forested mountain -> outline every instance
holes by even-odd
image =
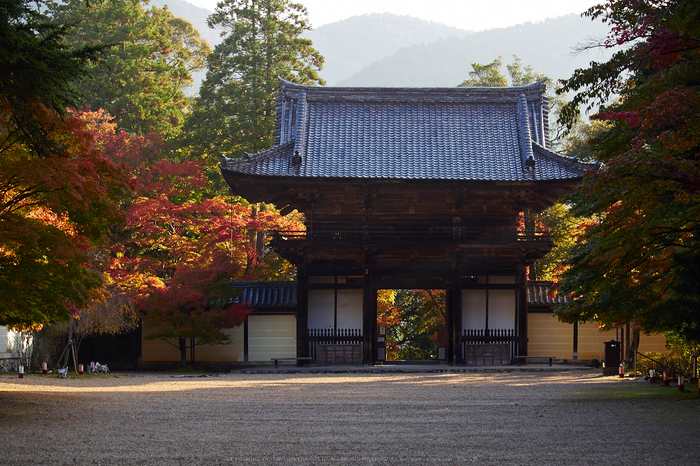
[[[577,15],[571,15],[536,23],[527,23],[507,28],[495,29],[469,34],[461,38],[453,37],[429,43],[418,44],[402,48],[395,53],[371,64],[346,79],[336,82],[342,86],[401,86],[412,87],[455,86],[467,78],[473,62],[488,63],[499,56],[503,57],[503,63],[510,63],[515,53],[525,65],[531,65],[536,71],[554,79],[569,77],[575,69],[586,67],[591,60],[601,61],[605,58],[599,55],[599,50],[573,55],[572,50],[578,45],[586,42],[595,37],[602,37],[606,32],[606,27],[600,22],[593,22],[588,18],[582,18]]]
[[[325,58],[325,65],[320,74],[329,85],[352,86],[401,86],[414,87],[455,86],[467,78],[473,62],[488,63],[502,55],[504,63],[511,63],[514,54],[519,57],[524,65],[531,65],[533,69],[554,79],[566,78],[577,68],[586,67],[591,60],[601,61],[605,58],[598,49],[577,55],[572,54],[573,48],[593,38],[601,37],[608,31],[603,24],[574,14],[536,23],[528,23],[506,28],[494,29],[475,33],[410,17],[387,14],[373,14],[354,17],[320,27],[304,34]],[[152,0],[151,4],[157,6],[167,5],[175,14],[190,21],[213,47],[221,41],[218,32],[207,28],[206,19],[210,11],[195,6],[183,0]],[[195,73],[196,89],[204,73]]]
[[[351,17],[345,20],[326,25],[305,33],[303,36],[312,40],[315,48],[325,57],[325,65],[320,75],[326,80],[328,85],[335,85],[374,62],[380,60],[393,54],[403,47],[420,44],[427,44],[442,39],[467,36],[469,32],[464,30],[407,16],[401,16],[390,14],[374,14]]]

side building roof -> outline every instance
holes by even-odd
[[[246,282],[232,282],[231,285],[237,292],[234,302],[246,304],[254,308],[256,314],[275,313],[289,313],[293,314],[296,309],[297,303],[296,282],[290,281],[270,281],[260,282],[248,281]],[[567,298],[560,296],[551,297],[550,292],[553,282],[543,281],[527,281],[528,304],[536,309],[551,312],[551,307],[556,304],[565,302]]]
[[[518,182],[558,180],[573,181],[581,178],[585,169],[593,166],[550,151],[548,136],[548,106],[544,84],[538,83],[522,87],[492,88],[347,88],[297,85],[281,80],[278,98],[274,148],[257,154],[247,154],[240,158],[224,158],[220,166],[224,176],[233,188],[236,176],[292,179],[441,180]]]
[[[240,282],[231,282],[231,286],[237,295],[231,300],[235,303],[243,303],[251,306],[256,314],[266,314],[273,313],[275,314],[294,313],[296,306],[296,282],[282,281],[244,281]]]

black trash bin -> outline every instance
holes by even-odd
[[[605,348],[605,356],[603,374],[605,376],[612,376],[619,375],[619,368],[621,361],[620,357],[621,351],[621,343],[618,341],[613,340],[604,342]]]

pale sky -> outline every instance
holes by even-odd
[[[526,22],[535,22],[572,13],[580,14],[589,7],[603,2],[603,0],[295,0],[307,7],[311,24],[314,28],[354,16],[373,13],[390,13],[410,16],[473,31],[512,26]],[[185,0],[193,4],[211,10],[215,8],[217,0]]]

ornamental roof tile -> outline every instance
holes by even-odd
[[[281,81],[277,109],[276,144],[272,149],[238,159],[224,158],[220,167],[225,171],[266,177],[425,180],[517,181],[579,179],[588,165],[547,150],[547,103],[542,84],[510,88],[438,88],[434,89],[336,88],[297,85]]]

